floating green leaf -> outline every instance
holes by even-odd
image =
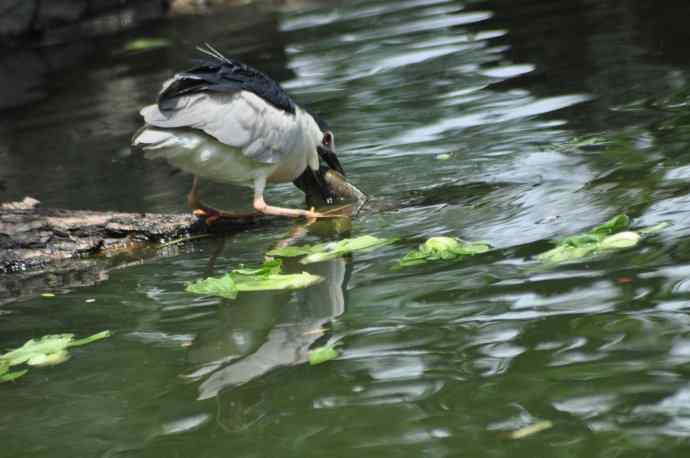
[[[108,337],[112,334],[110,331],[106,330],[85,338],[75,340],[71,342],[69,346],[72,347],[80,346],[91,343],[95,341],[103,339]]]
[[[623,231],[625,232],[620,232],[605,238],[599,243],[599,248],[603,250],[618,249],[622,249],[634,246],[638,244],[641,238],[639,233],[631,231]]]
[[[257,269],[240,269],[234,270],[229,274],[236,286],[239,292],[253,291],[272,290],[301,289],[316,284],[323,280],[322,277],[305,272],[297,274],[282,274],[282,260],[272,260],[265,263]]]
[[[70,356],[67,350],[62,350],[48,354],[38,354],[30,358],[27,362],[28,365],[33,366],[48,366],[60,364],[66,361]]]
[[[338,352],[333,345],[325,346],[314,349],[308,352],[308,360],[310,365],[317,365],[333,359],[338,356]]]
[[[346,255],[356,251],[365,251],[391,244],[396,242],[398,238],[390,238],[384,239],[368,235],[354,238],[308,246],[304,246],[298,247],[294,246],[279,248],[270,251],[267,255],[282,257],[292,257],[305,256],[299,263],[307,264],[325,261]]]
[[[325,261],[346,255],[356,251],[365,251],[391,244],[397,242],[396,238],[383,239],[368,235],[350,239],[345,239],[335,242],[317,245],[318,251],[308,255],[299,262],[303,264],[307,264]]]
[[[6,369],[3,373],[1,368],[0,370],[0,383],[8,382],[13,381],[21,377],[27,373],[29,369],[26,369],[18,371],[14,371],[10,372]]]
[[[643,235],[651,234],[659,232],[672,225],[669,221],[663,221],[663,222],[656,224],[656,225],[640,229],[638,232]]]
[[[597,254],[604,251],[624,249],[636,246],[640,241],[643,235],[659,232],[670,225],[670,223],[661,223],[648,228],[643,228],[635,231],[626,230],[630,223],[629,219],[625,214],[621,214],[598,226],[585,233],[567,237],[559,241],[554,248],[538,255],[537,259],[547,263],[558,263],[570,261]]]
[[[162,38],[140,38],[129,41],[126,45],[124,49],[129,52],[140,51],[144,51],[148,50],[161,48],[165,47],[169,47],[171,44],[169,40]]]
[[[223,277],[217,278],[210,277],[187,285],[186,291],[191,293],[221,297],[229,299],[236,299],[238,292],[238,290],[236,285],[230,274],[225,274]]]
[[[279,260],[272,260],[266,262],[259,267],[254,269],[248,269],[244,268],[240,269],[236,269],[231,272],[232,277],[245,276],[250,277],[261,276],[265,277],[270,275],[281,274],[282,270],[282,262]]]
[[[591,255],[597,251],[598,242],[593,242],[593,243],[581,246],[574,246],[566,244],[560,244],[554,248],[541,254],[537,255],[537,259],[546,263],[559,263],[582,258]]]
[[[265,263],[260,267],[253,269],[242,268],[234,270],[220,278],[207,278],[203,280],[199,280],[187,286],[186,291],[198,294],[217,296],[234,299],[239,292],[275,290],[302,289],[322,281],[322,277],[304,272],[297,274],[282,274],[281,260],[274,260]]]
[[[290,246],[277,248],[270,251],[268,253],[269,256],[289,257],[297,257],[307,255],[313,253],[313,247],[306,245],[308,246]]]
[[[46,366],[59,364],[65,362],[70,356],[68,348],[87,344],[110,336],[110,331],[103,331],[83,339],[74,340],[74,334],[65,334],[47,335],[37,339],[32,339],[28,341],[21,347],[0,355],[0,383],[12,381],[21,377],[27,373],[28,369],[10,372],[9,367],[25,363],[31,366]]]
[[[234,277],[238,291],[243,292],[255,291],[276,290],[289,290],[306,288],[322,281],[322,277],[305,272],[297,274],[274,274],[264,277],[257,277],[247,276],[243,278]]]
[[[4,354],[0,358],[9,361],[10,366],[12,366],[28,362],[30,359],[40,355],[47,355],[61,351],[69,347],[74,338],[74,334],[57,334],[55,335],[47,335],[37,339],[32,339],[28,341],[21,347]]]
[[[109,331],[104,331],[86,338],[78,340],[74,340],[74,334],[63,334],[47,335],[37,339],[32,339],[28,341],[21,347],[4,354],[0,356],[0,360],[5,362],[12,366],[24,363],[30,363],[31,359],[35,362],[50,361],[57,361],[60,357],[60,353],[66,351],[67,348],[81,345],[105,338],[111,335]],[[43,357],[49,357],[47,360]]]
[[[623,230],[627,228],[630,224],[630,220],[628,216],[624,214],[619,214],[602,224],[595,227],[589,231],[590,234],[597,235],[606,236]]]
[[[490,250],[490,245],[482,242],[469,242],[453,237],[440,236],[429,238],[427,241],[420,245],[418,249],[410,252],[401,259],[397,267],[407,267],[439,260],[454,260],[486,252]]]

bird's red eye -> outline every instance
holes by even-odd
[[[332,144],[332,135],[330,132],[326,132],[323,137],[322,142],[323,144],[328,146]]]

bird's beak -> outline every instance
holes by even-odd
[[[320,159],[324,161],[327,165],[321,164],[318,170],[314,171],[307,167],[301,176],[292,182],[307,195],[307,200],[312,202],[317,199],[316,196],[319,196],[324,204],[329,205],[333,204],[337,197],[333,189],[331,189],[325,179],[325,175],[329,170],[333,170],[344,177],[345,173],[343,168],[339,161],[335,152],[327,146],[322,144],[317,146],[317,152]]]
[[[337,157],[336,152],[324,145],[318,145],[317,150],[319,157],[325,161],[331,169],[335,170],[342,175],[346,176],[345,172]]]
[[[333,204],[337,196],[325,181],[325,175],[330,169],[324,165],[321,165],[318,171],[314,171],[307,167],[301,176],[292,182],[304,192],[310,205],[320,206]]]

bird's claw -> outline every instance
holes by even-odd
[[[325,212],[317,212],[314,207],[311,207],[310,210],[306,211],[305,216],[308,220],[324,219],[333,218],[343,218],[347,217],[346,215],[333,213],[348,207],[349,206],[343,206],[337,208],[328,210]]]
[[[312,223],[316,222],[318,218],[322,216],[321,213],[315,211],[313,206],[311,209],[305,212],[305,217],[307,221],[307,225],[314,224]]]
[[[308,220],[313,220],[323,218],[338,218],[343,216],[341,215],[337,215],[324,213],[315,211],[314,207],[313,206],[310,210],[306,211],[305,216]]]

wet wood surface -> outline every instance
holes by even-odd
[[[160,246],[178,239],[182,240],[209,233],[228,234],[267,224],[271,219],[263,216],[259,217],[217,221],[210,225],[188,214],[124,213],[42,208],[29,198],[22,202],[3,204],[0,208],[0,272],[9,273],[43,268],[56,261],[83,258],[91,256],[107,256],[125,251],[133,251],[152,244]]]

